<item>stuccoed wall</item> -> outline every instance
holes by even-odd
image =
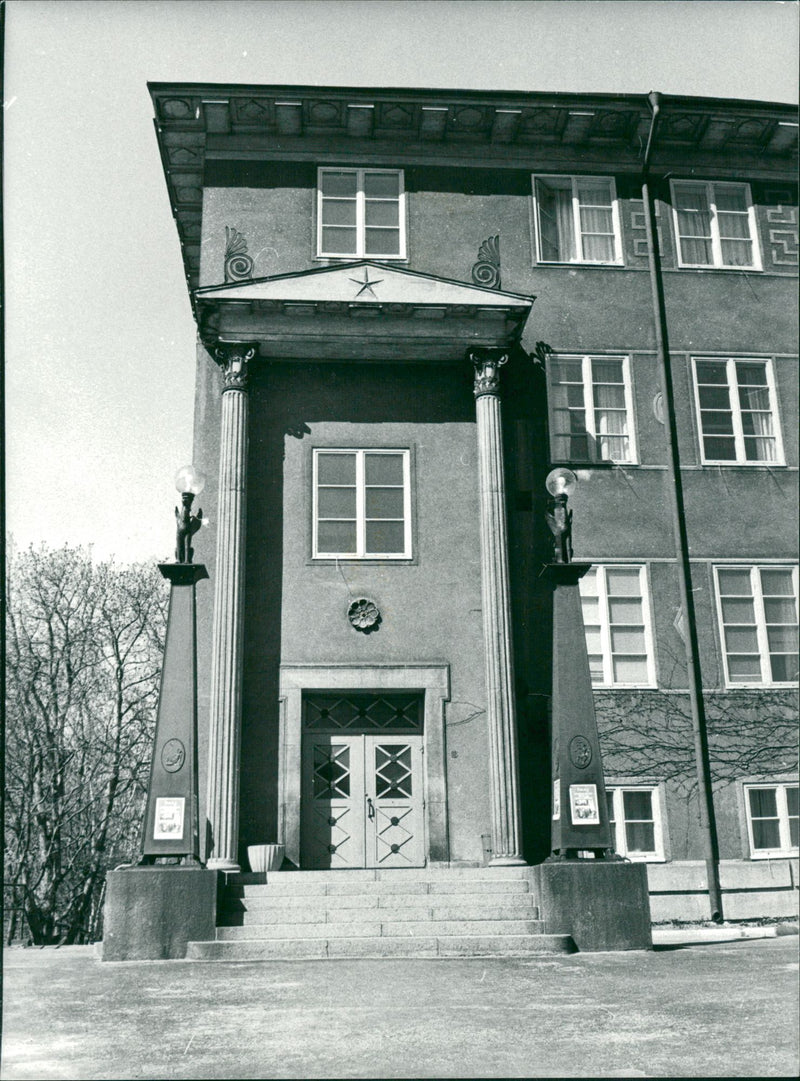
[[[208,753],[212,621],[218,524],[218,490],[219,450],[222,382],[219,368],[202,346],[198,344],[195,393],[193,463],[207,475],[207,484],[195,504],[201,508],[208,523],[194,538],[195,560],[206,565],[211,580],[199,583],[196,590],[197,616],[198,752],[201,860],[206,858],[206,804]]]
[[[267,363],[254,370],[251,389],[242,800],[242,842],[250,843],[274,836],[277,810],[278,664],[335,662],[346,664],[445,662],[451,666],[451,701],[447,707],[447,756],[451,859],[478,861],[483,857],[481,836],[489,831],[487,744],[481,610],[477,455],[471,370],[466,366]],[[311,561],[312,448],[319,447],[403,447],[411,450],[414,555],[412,561]],[[376,601],[383,617],[379,628],[368,635],[355,631],[346,618],[349,601],[361,595]]]
[[[499,232],[503,288],[538,296],[530,331],[531,343],[544,338],[555,350],[653,350],[654,340],[640,188],[634,177],[617,176],[625,258],[624,267],[536,266],[532,220],[531,175],[527,170],[450,169],[417,166],[405,168],[408,246],[407,267],[468,282],[482,240]],[[753,184],[762,238],[763,272],[677,269],[668,186],[661,188],[658,208],[672,349],[796,353],[796,266],[784,261],[781,245],[768,240],[775,224],[766,217],[796,208],[796,191]],[[256,278],[300,271],[331,262],[316,258],[316,166],[302,162],[274,166],[210,163],[204,193],[200,284],[209,286],[224,281],[225,226],[237,228],[247,240]],[[401,159],[386,166],[403,165]]]

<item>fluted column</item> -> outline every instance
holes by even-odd
[[[242,684],[243,600],[248,422],[247,365],[255,354],[255,347],[247,343],[226,343],[218,346],[213,353],[223,372],[220,445],[218,524],[212,640],[210,723],[207,798],[207,810],[211,831],[211,843],[207,865],[212,870],[237,871],[241,713]]]
[[[518,767],[513,665],[501,406],[499,395],[500,368],[508,359],[508,355],[497,349],[477,349],[467,355],[474,365],[479,471],[482,597],[490,752],[493,865],[525,864],[521,854]]]

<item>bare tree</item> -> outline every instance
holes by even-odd
[[[673,782],[677,790],[686,793],[694,790],[696,778],[690,708],[687,695],[651,690],[596,692],[598,724],[606,771],[632,777],[656,777]],[[793,694],[778,690],[764,690],[756,696],[746,692],[706,694],[706,715],[712,778],[715,786],[724,786],[743,778],[767,777],[797,768],[796,708]]]
[[[99,935],[105,871],[135,854],[139,841],[155,715],[165,626],[166,590],[155,567],[94,563],[86,549],[39,547],[16,554],[10,545],[6,579],[7,667],[6,780],[6,938],[25,937],[37,944],[91,942]]]

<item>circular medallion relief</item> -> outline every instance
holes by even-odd
[[[185,761],[186,755],[184,744],[179,739],[170,739],[163,745],[161,753],[161,760],[163,767],[167,772],[172,773],[178,772],[182,767]]]
[[[569,757],[574,766],[579,769],[585,769],[591,763],[593,755],[589,741],[583,736],[577,735],[570,741],[569,748]]]
[[[374,602],[366,598],[360,598],[351,602],[347,613],[349,622],[356,630],[367,633],[375,629],[378,625],[381,619],[380,611]]]

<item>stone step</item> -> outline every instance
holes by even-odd
[[[517,879],[529,877],[530,868],[525,866],[515,867],[489,867],[481,866],[471,867],[427,866],[418,868],[384,868],[321,870],[317,871],[243,872],[227,874],[226,879],[227,886],[238,886],[276,883],[301,877],[308,882],[336,882],[348,879],[355,882],[390,881],[398,879],[426,881],[448,878],[459,878],[465,880],[489,880],[498,878]]]
[[[253,898],[298,896],[303,898],[349,896],[449,894],[513,894],[530,892],[528,879],[497,878],[482,880],[444,877],[426,880],[355,880],[348,878],[334,881],[322,880],[309,880],[304,873],[295,875],[290,874],[265,884],[251,884],[228,886],[225,891],[228,897]]]
[[[267,901],[234,901],[223,906],[219,914],[218,923],[228,926],[254,925],[289,922],[297,924],[312,922],[350,922],[356,919],[401,921],[463,919],[538,919],[539,910],[533,894],[506,895],[488,904],[484,898],[476,901],[474,897],[445,896],[439,899],[428,895],[420,897],[370,897],[371,905],[348,906],[337,903],[348,898],[334,898],[334,905],[326,904],[326,898],[319,899],[321,904],[296,904],[296,898]]]
[[[578,949],[570,935],[467,935],[411,937],[393,936],[306,939],[302,938],[269,940],[190,942],[187,948],[187,959],[203,961],[241,961],[286,960],[405,957],[410,958],[499,957],[524,956],[534,954],[557,954],[574,953]]]
[[[542,932],[543,926],[539,921],[519,919],[502,920],[498,919],[479,920],[440,920],[433,924],[429,920],[413,921],[382,921],[364,920],[334,923],[284,923],[218,927],[216,937],[218,941],[244,941],[249,940],[342,938],[369,937],[402,937],[413,938],[453,936],[471,936],[536,935]]]

